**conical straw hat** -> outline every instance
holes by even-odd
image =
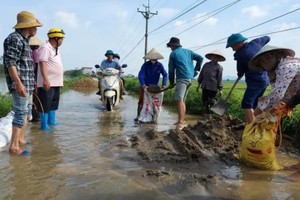
[[[144,59],[155,60],[164,59],[164,57],[154,48],[148,52],[143,58]]]
[[[214,55],[218,56],[217,57],[217,61],[225,61],[226,59],[223,55],[219,50],[215,50],[211,52],[206,54],[205,57],[210,60],[211,60],[211,56]]]
[[[293,57],[295,56],[295,52],[291,49],[287,48],[276,47],[278,46],[264,45],[260,50],[250,61],[248,65],[249,68],[255,71],[260,71],[264,70],[258,61],[265,53],[270,52],[276,51],[282,55],[282,57],[284,57],[288,56]]]
[[[32,36],[34,37],[30,37],[29,41],[29,45],[34,46],[41,46],[39,45],[43,44],[42,40],[41,40],[36,36]]]

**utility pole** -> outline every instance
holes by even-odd
[[[148,20],[153,16],[158,14],[158,11],[155,12],[157,13],[154,13],[150,12],[150,0],[148,0],[148,6],[145,6],[143,3],[143,5],[145,9],[145,11],[140,11],[138,7],[137,11],[139,12],[143,15],[146,20],[145,35],[145,48],[144,55],[148,54],[147,53],[148,36]],[[146,59],[144,59],[144,62],[146,62]]]

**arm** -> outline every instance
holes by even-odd
[[[161,73],[163,77],[162,83],[162,87],[165,87],[167,83],[168,78],[168,74],[165,69],[163,65],[161,63]]]
[[[300,104],[300,89],[298,89],[297,93],[290,99],[286,100],[285,102],[288,107],[292,108],[296,107],[296,105]]]
[[[11,78],[14,82],[16,86],[16,90],[19,95],[22,96],[26,96],[26,88],[21,81],[18,75],[17,69],[16,66],[12,66],[8,68],[8,71]]]
[[[197,54],[193,52],[192,54],[193,60],[197,61],[196,62],[195,69],[195,71],[200,71],[201,70],[201,66],[203,61],[203,57],[198,54]]]
[[[217,88],[220,90],[222,90],[223,86],[222,81],[223,72],[223,68],[219,65],[217,76]]]
[[[280,63],[279,62],[279,67],[277,68],[276,75],[276,80],[274,84],[273,83],[273,88],[271,92],[266,96],[260,100],[259,100],[258,104],[258,108],[261,110],[267,110],[271,109],[276,108],[285,95],[288,88],[292,82],[294,78],[297,73],[297,68],[293,67],[291,64],[285,63],[284,64]]]
[[[251,41],[252,42],[254,42],[260,44],[261,46],[262,47],[267,44],[270,40],[270,37],[268,36],[262,36],[264,37],[257,38]]]
[[[175,68],[173,54],[171,53],[169,58],[169,62],[168,67],[169,67],[168,71],[169,77],[169,81],[170,85],[174,85],[175,77]]]
[[[140,85],[141,86],[145,86],[145,64],[143,64],[139,72],[138,77]]]
[[[50,88],[50,82],[48,78],[47,69],[47,62],[45,61],[40,61],[39,64],[40,64],[40,68],[41,74],[43,78],[43,87],[45,90],[49,90]]]

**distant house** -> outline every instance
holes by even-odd
[[[92,74],[93,68],[91,67],[82,67],[81,69],[84,75],[85,74]]]

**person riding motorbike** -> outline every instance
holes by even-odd
[[[104,70],[108,68],[113,68],[121,71],[122,67],[120,66],[119,62],[116,62],[113,58],[115,54],[114,53],[112,50],[107,50],[105,54],[105,56],[108,58],[102,61],[100,66],[100,70]],[[120,87],[122,91],[121,92],[120,99],[124,99],[122,98],[123,88],[123,82],[121,78],[119,76],[119,81]],[[101,95],[101,88],[100,79],[98,83],[98,87],[99,91],[95,94],[100,95]]]

